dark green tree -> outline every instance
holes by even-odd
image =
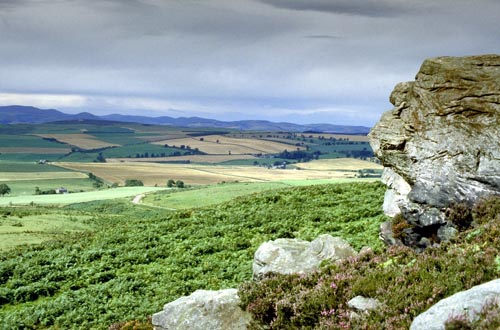
[[[177,182],[176,180],[176,184],[175,182],[177,188],[184,188],[185,186],[183,181],[179,180]]]
[[[143,182],[141,180],[137,179],[126,179],[125,181],[125,185],[126,187],[139,186],[144,186]]]
[[[170,188],[175,186],[175,181],[173,179],[169,179],[167,182],[167,187],[171,187]]]
[[[4,184],[0,184],[0,195],[3,196],[6,194],[9,194],[11,191],[10,187],[6,184],[2,183]]]

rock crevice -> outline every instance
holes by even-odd
[[[475,204],[481,197],[500,193],[500,55],[484,55],[467,57],[443,57],[428,59],[422,65],[415,81],[397,84],[390,97],[393,109],[384,113],[379,121],[369,134],[371,144],[375,154],[386,168],[384,181],[390,187],[383,208],[390,217],[402,212],[406,220],[417,227],[439,226],[448,225],[445,214],[447,208],[456,203]]]

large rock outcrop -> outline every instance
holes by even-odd
[[[422,235],[429,235],[427,228],[437,233],[439,227],[447,224],[445,213],[447,208],[456,203],[474,204],[480,197],[500,193],[500,54],[465,57],[442,57],[429,59],[424,62],[414,81],[398,84],[389,98],[395,108],[385,113],[369,134],[371,146],[386,169],[383,180],[389,187],[384,204],[385,212],[392,216],[401,212],[406,220],[417,227]]]
[[[270,273],[290,274],[295,273],[308,273],[317,270],[322,261],[327,260],[333,261],[343,259],[357,255],[357,252],[346,241],[339,237],[334,237],[326,234],[320,236],[311,242],[297,239],[279,239],[263,243],[255,253],[253,265],[253,275],[254,279],[261,279],[265,274]]]

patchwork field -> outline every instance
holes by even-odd
[[[350,178],[355,177],[355,173],[343,171],[329,170],[295,170],[269,169],[264,167],[248,166],[234,166],[183,164],[162,164],[154,163],[125,162],[121,163],[56,163],[61,166],[78,171],[91,172],[109,182],[115,182],[121,184],[127,179],[139,179],[143,181],[145,185],[152,185],[164,186],[168,179],[181,180],[190,185],[215,184],[213,183],[241,181],[242,182],[258,182],[292,180],[303,180],[345,178]]]
[[[107,162],[179,162],[188,161],[196,163],[206,163],[215,164],[228,161],[241,160],[258,159],[257,157],[250,155],[235,155],[200,155],[178,156],[165,157],[143,158],[107,158]]]
[[[341,170],[356,171],[366,169],[382,170],[383,166],[379,164],[372,162],[358,159],[350,158],[337,158],[333,159],[326,159],[316,160],[311,162],[301,163],[297,163],[296,167],[306,170],[316,170],[320,171],[331,170]]]
[[[166,144],[178,147],[183,145],[192,149],[197,149],[204,153],[211,154],[256,154],[261,153],[265,154],[278,153],[287,150],[295,150],[298,148],[292,145],[278,142],[255,139],[237,138],[233,138],[220,135],[209,135],[193,138],[189,138],[166,140],[154,142],[156,144]]]
[[[311,134],[307,133],[302,134],[308,137],[313,136],[311,137],[317,138],[322,137],[326,139],[332,138],[337,139],[346,139],[350,141],[359,142],[369,142],[369,140],[368,136],[364,135],[359,135],[339,134],[327,134],[319,133],[321,134],[315,133]]]
[[[100,140],[96,138],[91,135],[85,134],[39,134],[40,137],[45,138],[54,139],[63,143],[81,148],[82,149],[96,149],[110,147],[115,146],[119,146],[119,144],[110,143]]]

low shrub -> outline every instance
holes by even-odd
[[[441,299],[476,285],[498,278],[500,274],[500,225],[493,211],[498,204],[495,198],[492,205],[481,205],[479,210],[473,209],[480,226],[463,231],[456,240],[417,253],[406,247],[389,247],[384,253],[372,252],[341,262],[324,266],[320,271],[307,275],[271,275],[260,282],[247,282],[240,286],[239,294],[242,302],[242,307],[251,313],[254,319],[251,329],[376,329],[408,329],[413,319]],[[358,295],[379,300],[384,307],[353,319],[346,305],[348,301]],[[460,319],[450,320],[449,329],[468,329]],[[483,319],[490,317],[492,325],[500,319],[494,312],[483,315]],[[473,324],[473,329],[484,329]]]

